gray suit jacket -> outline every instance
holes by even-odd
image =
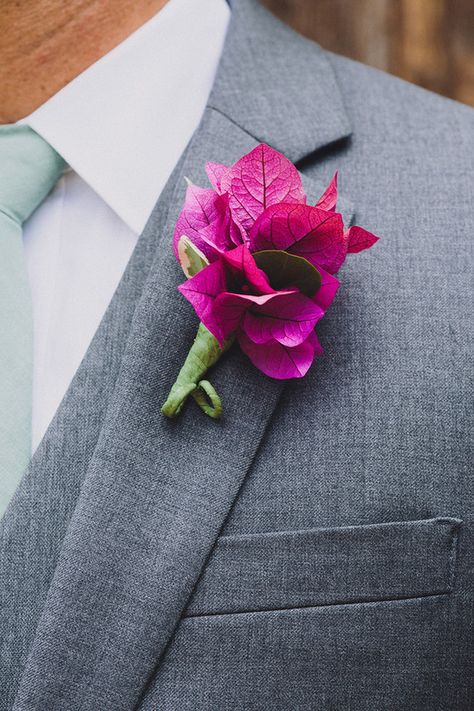
[[[0,710],[15,711],[466,711],[474,705],[472,403],[472,278],[474,111],[327,52],[285,28],[253,0],[235,0],[231,25],[216,82],[201,123],[153,213],[91,347],[1,523],[0,564]],[[263,377],[236,348],[217,365],[212,377],[226,405],[222,422],[210,421],[191,402],[178,421],[169,422],[159,410],[197,328],[194,312],[176,289],[183,277],[171,251],[171,233],[184,196],[186,175],[204,186],[204,161],[232,162],[262,140],[297,162],[310,193],[315,199],[338,167],[341,172],[345,219],[353,218],[383,238],[373,249],[348,260],[342,271],[342,288],[318,331],[326,352],[303,380],[286,384]]]

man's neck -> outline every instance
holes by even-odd
[[[12,123],[32,112],[89,66],[106,54],[160,10],[169,0],[79,0],[69,3],[62,0],[5,0],[0,15],[0,124]]]

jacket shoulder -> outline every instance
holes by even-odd
[[[393,113],[395,108],[395,116],[399,118],[407,111],[413,119],[417,117],[429,123],[445,120],[455,121],[465,125],[466,129],[474,130],[474,109],[468,106],[420,87],[388,73],[334,53],[327,51],[326,55],[334,71],[348,107],[370,109],[382,114]]]

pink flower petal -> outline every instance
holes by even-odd
[[[315,356],[322,354],[322,349],[314,331],[312,331],[306,340],[297,346],[290,348],[275,341],[262,344],[255,344],[242,330],[238,332],[238,342],[243,351],[250,359],[254,365],[267,375],[276,379],[286,379],[303,377],[311,365]]]
[[[213,256],[208,254],[208,245],[200,239],[200,230],[212,227],[212,234],[216,239],[220,239],[220,226],[223,220],[226,206],[224,200],[211,189],[204,189],[191,184],[187,189],[185,203],[176,223],[173,242],[175,254],[177,257],[177,246],[180,238],[185,235],[207,256]]]
[[[268,207],[254,224],[249,237],[249,247],[252,252],[270,249],[284,250],[305,258],[317,268],[321,267],[331,273],[338,271],[346,255],[346,242],[341,214],[306,205],[293,205],[286,203],[282,203]]]
[[[219,163],[211,162],[207,162],[205,167],[207,175],[211,184],[218,194],[222,194],[221,185],[222,179],[224,175],[229,169],[229,167]]]
[[[330,211],[334,211],[336,207],[338,195],[337,183],[338,179],[338,172],[336,172],[334,176],[326,190],[316,204],[316,207],[320,207],[322,209]]]
[[[245,314],[242,321],[241,328],[254,343],[263,344],[272,341],[277,341],[283,345],[294,347],[305,341],[309,334],[324,314],[324,310],[309,298],[298,292],[284,295],[280,298],[274,298],[264,304],[252,306]]]
[[[217,219],[204,228],[200,229],[193,239],[193,244],[198,245],[200,250],[206,255],[208,261],[213,262],[229,248],[227,242],[225,230],[221,219]]]
[[[258,217],[268,206],[284,201],[288,203],[305,203],[306,199],[299,173],[293,164],[283,155],[265,144],[261,144],[231,167],[228,172],[222,175],[221,190],[229,193],[229,203],[234,220],[244,231],[248,232]]]
[[[352,226],[346,233],[346,238],[348,242],[348,246],[347,251],[350,253],[357,253],[369,248],[378,241],[378,237],[370,232],[359,226]]]
[[[254,259],[246,246],[242,245],[229,251],[222,255],[225,264],[229,267],[233,274],[245,281],[251,288],[262,294],[270,294],[275,292],[270,285],[268,279],[263,271],[259,269]]]
[[[325,312],[332,302],[340,285],[340,283],[338,279],[320,267],[317,267],[321,275],[321,283],[320,287],[313,298],[314,302]]]
[[[236,331],[245,313],[249,308],[262,306],[274,299],[294,292],[276,292],[259,296],[247,294],[240,294],[228,292],[222,292],[215,300],[213,308],[213,315],[215,319],[219,324],[222,332],[226,338]]]
[[[214,261],[220,253],[231,249],[243,242],[241,231],[233,221],[228,203],[227,195],[218,195],[213,190],[200,188],[191,184],[187,191],[185,204],[178,219],[174,234],[174,249],[177,254],[177,246],[182,235],[186,235],[193,243],[199,249],[205,254],[209,261]]]
[[[215,299],[226,289],[226,281],[225,268],[220,260],[212,263],[186,282],[179,286],[178,289],[191,304],[200,320],[222,345],[225,338],[219,322],[214,315],[213,308]]]
[[[247,244],[248,240],[246,233],[242,231],[240,227],[234,222],[230,208],[228,205],[228,195],[224,195],[227,202],[227,206],[224,218],[223,228],[226,235],[228,246],[228,250],[235,246],[238,246],[243,244]]]

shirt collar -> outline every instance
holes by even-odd
[[[137,234],[141,232],[166,182],[200,121],[211,90],[226,34],[231,11],[224,0],[170,0],[162,10],[119,45],[80,75],[21,122],[27,124],[48,141],[65,160]]]

